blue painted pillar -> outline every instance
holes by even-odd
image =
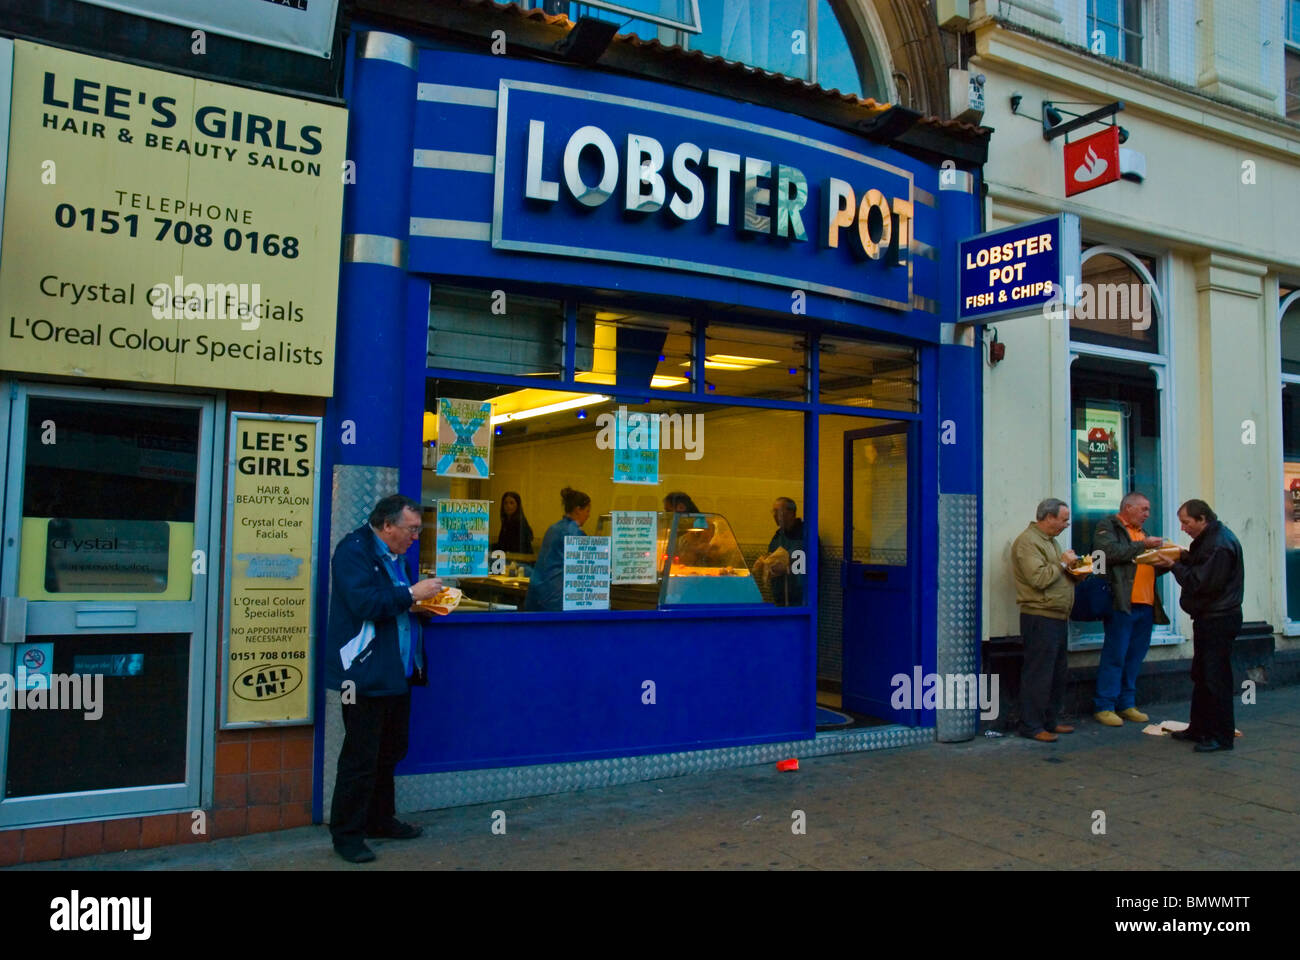
[[[355,183],[345,186],[343,256],[340,274],[340,297],[334,396],[327,409],[327,441],[331,464],[399,468],[405,439],[418,449],[419,437],[404,434],[412,378],[418,377],[423,391],[424,350],[412,358],[407,327],[409,309],[406,264],[417,84],[418,50],[408,39],[379,32],[362,32],[355,38],[349,96],[350,120],[348,159],[354,163]]]
[[[957,270],[950,267],[942,272],[940,301],[943,305],[943,335],[938,349],[939,411],[939,561],[937,673],[980,676],[980,475],[982,459],[982,345],[974,327],[957,325]],[[938,195],[942,228],[941,264],[957,264],[959,240],[980,232],[979,175],[964,171],[941,172]],[[936,738],[941,741],[969,740],[979,732],[980,713],[978,700],[962,710],[952,706],[936,712]]]

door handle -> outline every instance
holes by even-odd
[[[137,607],[133,605],[112,605],[98,604],[91,608],[78,608],[75,612],[75,624],[77,628],[135,627],[137,623]]]
[[[863,580],[875,582],[886,582],[888,579],[888,573],[883,571],[863,570]]]
[[[14,596],[0,597],[0,643],[6,643],[17,644],[26,642],[27,598]]]

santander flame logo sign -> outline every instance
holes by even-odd
[[[1070,196],[1120,179],[1118,126],[1109,126],[1097,133],[1074,142],[1065,144],[1064,153],[1066,196]]]
[[[1090,146],[1086,151],[1084,161],[1073,171],[1073,179],[1078,182],[1089,182],[1101,176],[1110,166],[1106,160],[1098,156]]]

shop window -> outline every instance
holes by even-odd
[[[1118,511],[1122,497],[1130,491],[1139,491],[1149,498],[1152,510],[1146,528],[1151,535],[1174,537],[1178,530],[1162,529],[1163,505],[1160,452],[1159,399],[1154,375],[1140,365],[1082,356],[1071,367],[1072,428],[1071,432],[1072,462],[1071,546],[1081,555],[1093,551],[1095,528],[1101,519]]]
[[[1285,551],[1287,605],[1287,619],[1300,623],[1300,383],[1284,383],[1282,391],[1283,461]]]
[[[1281,351],[1282,373],[1290,375],[1300,375],[1300,302],[1293,302],[1281,321]]]
[[[487,291],[435,285],[431,291],[429,316],[428,367],[522,376],[527,375],[560,377],[564,369],[564,343],[565,317],[562,302],[522,296],[502,290]]]
[[[801,401],[806,399],[807,367],[807,347],[804,337],[788,333],[776,333],[757,329],[709,324],[706,331],[705,372],[706,390],[719,394]]]
[[[1300,622],[1300,302],[1292,301],[1281,320],[1282,415],[1285,553],[1287,619]],[[1295,291],[1283,289],[1283,301]]]
[[[199,413],[192,408],[97,403],[79,399],[34,396],[29,403],[23,485],[22,558],[19,574],[21,594],[32,600],[82,599],[179,600],[190,598],[192,583],[190,565],[194,539]],[[76,541],[115,543],[115,548],[90,557],[63,546]]]
[[[614,529],[614,511],[654,513],[655,553],[677,544],[671,563],[642,564],[641,583],[615,583],[609,587],[609,609],[655,609],[665,604],[782,602],[789,586],[758,560],[768,554],[776,530],[773,503],[782,496],[803,505],[804,412],[697,403],[668,395],[647,402],[619,399],[612,393],[579,394],[429,379],[426,409],[433,415],[439,398],[491,401],[493,407],[490,476],[483,478],[439,476],[432,466],[424,471],[422,498],[427,518],[420,545],[420,566],[425,573],[437,568],[437,518],[433,508],[439,500],[488,501],[488,545],[501,550],[498,573],[442,578],[465,591],[457,616],[484,611],[521,611],[539,573],[539,554],[547,529],[562,519],[561,489],[569,486],[590,496],[590,513],[582,527],[587,536],[609,537]],[[635,429],[634,414],[659,415],[656,452],[636,457],[644,483],[614,482],[626,454],[615,449],[620,414]],[[614,570],[633,570],[633,556],[612,556]],[[511,517],[520,512],[524,521],[507,520],[502,507],[509,493]]]
[[[827,336],[820,339],[820,382],[819,398],[822,403],[913,412],[919,410],[917,357],[912,348]]]
[[[1071,315],[1070,328],[1071,339],[1079,342],[1153,353],[1160,352],[1158,315],[1156,308],[1156,290],[1132,264],[1112,254],[1096,254],[1083,262],[1082,281],[1076,288],[1076,305]],[[1149,276],[1154,277],[1155,263],[1151,258],[1137,257]]]
[[[578,382],[635,389],[671,389],[689,392],[693,381],[692,323],[687,319],[622,308],[583,306],[578,313],[575,378]]]
[[[1286,31],[1284,47],[1285,73],[1285,117],[1291,120],[1300,120],[1300,0],[1286,0]]]
[[[1087,45],[1089,50],[1100,55],[1117,59],[1138,67],[1143,66],[1143,34],[1144,24],[1142,0],[1089,0],[1087,18]]]
[[[619,22],[619,31],[670,45],[675,44],[816,84],[826,89],[884,101],[890,99],[879,57],[873,46],[854,0],[698,0],[701,33],[695,34],[664,25],[691,22],[690,0],[615,0],[608,5],[540,0],[533,0],[534,6],[552,13],[565,13],[571,18],[592,17]]]
[[[1289,45],[1285,49],[1285,118],[1292,120],[1300,120],[1300,50]]]

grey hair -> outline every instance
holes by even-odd
[[[1068,504],[1060,499],[1050,497],[1044,499],[1037,505],[1036,512],[1036,520],[1041,521],[1048,517],[1057,517],[1062,507],[1068,507]]]
[[[369,522],[372,527],[377,530],[382,530],[385,524],[399,525],[403,512],[408,509],[417,514],[421,514],[421,507],[419,503],[411,498],[398,494],[394,494],[380,500],[370,513]]]
[[[1131,491],[1122,498],[1119,509],[1122,511],[1126,509],[1133,503],[1138,500],[1146,500],[1149,504],[1150,498],[1139,491]]]

